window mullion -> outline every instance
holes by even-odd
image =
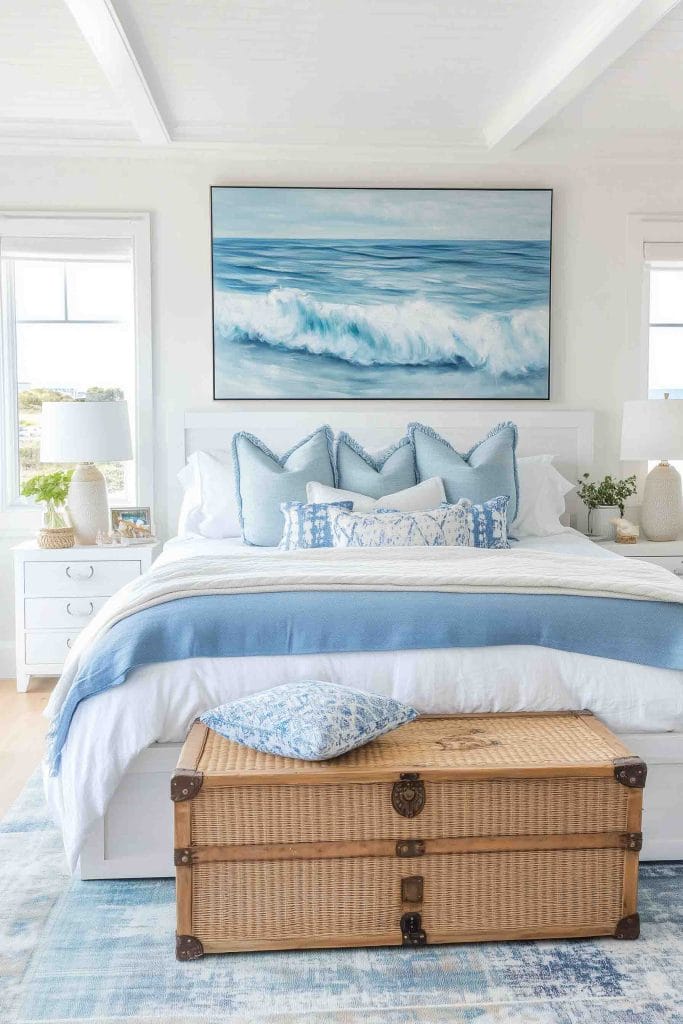
[[[19,428],[17,346],[15,308],[14,262],[8,259],[1,261],[0,280],[0,330],[1,336],[0,357],[2,365],[2,393],[0,397],[4,440],[2,484],[2,505],[4,509],[16,504],[20,501],[19,482]]]

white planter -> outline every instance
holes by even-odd
[[[620,514],[618,506],[598,506],[597,508],[589,510],[588,517],[588,535],[607,539],[614,540],[616,536],[615,526],[609,520],[619,517]]]

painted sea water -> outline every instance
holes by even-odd
[[[215,398],[548,398],[550,235],[530,238],[445,238],[427,227],[436,237],[323,237],[321,227],[350,226],[348,211],[321,218],[319,205],[300,218],[299,203],[274,222],[279,231],[301,232],[296,237],[238,236],[223,234],[214,215],[213,255]],[[273,203],[256,221],[273,230]],[[256,190],[252,193],[333,192],[338,190]],[[405,232],[414,224],[415,210],[400,226]],[[242,221],[226,222],[224,209],[222,223],[238,231]],[[400,213],[395,213],[391,232],[396,235]],[[393,190],[348,190],[386,193]],[[240,193],[232,188],[213,192]]]

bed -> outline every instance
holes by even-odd
[[[516,642],[480,639],[475,646],[450,646],[450,634],[423,645],[418,634],[401,650],[391,643],[391,614],[417,623],[426,616],[412,602],[408,611],[392,608],[377,640],[322,644],[318,633],[297,644],[279,637],[272,584],[267,594],[254,595],[253,574],[286,580],[290,567],[267,549],[245,548],[238,539],[177,538],[168,542],[157,565],[158,578],[167,580],[154,598],[173,628],[163,596],[176,586],[182,589],[198,567],[215,575],[233,574],[225,600],[233,602],[236,635],[248,632],[238,615],[272,635],[267,654],[251,649],[242,656],[188,657],[148,663],[128,673],[124,683],[93,694],[76,705],[62,750],[59,774],[46,776],[50,804],[62,821],[68,857],[83,878],[172,876],[172,818],[167,783],[187,727],[198,713],[214,704],[290,680],[311,677],[375,689],[415,704],[424,712],[591,708],[649,763],[644,856],[650,859],[683,858],[683,673],[657,661],[669,633],[656,616],[650,622],[636,616],[644,601],[602,600],[601,611],[611,607],[614,618],[576,628],[576,616],[595,597],[581,593],[560,595],[565,602],[553,628],[566,635],[569,622],[574,639],[554,641],[546,625],[528,638],[521,627]],[[519,425],[521,455],[553,451],[565,476],[591,463],[592,419],[589,413],[515,412],[460,413],[430,409],[430,423],[464,445],[499,419],[514,418]],[[625,560],[602,549],[572,531],[521,541],[508,563],[550,573],[553,566],[581,565],[584,578],[594,578],[604,600],[615,578],[623,578],[622,589],[652,583],[651,601],[670,599],[656,589],[670,584],[652,567],[652,576],[627,583]],[[219,449],[236,429],[253,429],[279,449],[307,431],[306,415],[292,424],[282,411],[270,410],[271,435],[262,413],[236,409],[227,414],[188,414],[178,429],[183,441],[171,452],[175,469],[191,451]],[[345,570],[352,582],[338,585],[373,601],[376,579],[388,572],[381,555],[363,560],[352,556]],[[440,601],[429,609],[432,618],[463,594],[431,591],[440,560],[435,558],[412,588],[410,602]],[[279,586],[292,591],[283,619],[284,637],[294,608],[303,621],[309,621],[306,589],[318,595],[324,588],[314,577],[301,586],[294,580]],[[387,417],[380,430],[361,424],[377,447],[391,440],[411,416],[404,409]],[[327,630],[332,615],[340,618],[344,638],[360,625],[344,618],[343,593],[323,595],[335,603],[319,618]],[[516,601],[506,605],[500,621],[510,625],[518,608],[525,628],[537,627],[536,619]],[[471,553],[454,556],[470,575],[484,564],[481,557],[506,553]],[[314,556],[309,571],[327,573],[330,560]],[[245,580],[248,602],[235,601],[235,580]],[[408,552],[401,564],[401,579],[417,571]],[[523,593],[488,594],[486,599],[524,599]],[[543,579],[536,584],[537,597],[553,583]],[[393,592],[380,602],[382,608],[402,596]],[[189,630],[184,656],[192,653],[193,630]],[[341,424],[354,430],[353,415],[345,414]],[[622,646],[630,643],[629,661],[618,656]],[[317,408],[305,414],[319,421]],[[388,577],[387,590],[397,585]],[[672,576],[670,587],[681,587]]]

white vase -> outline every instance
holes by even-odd
[[[618,518],[620,514],[618,506],[599,506],[596,508],[590,509],[588,515],[588,535],[607,539],[614,540],[616,536],[615,526],[609,521],[615,518]]]

